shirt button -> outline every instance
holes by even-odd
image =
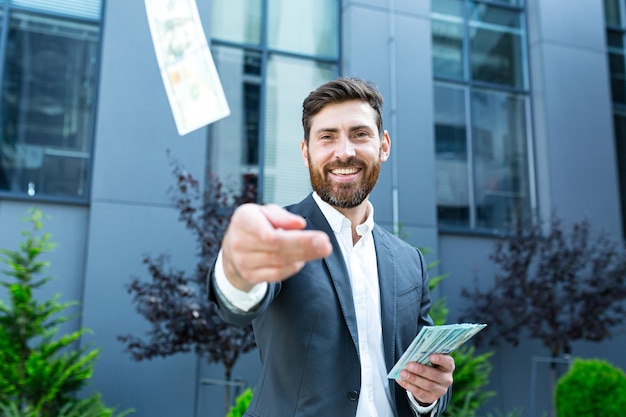
[[[350,401],[355,401],[358,399],[359,395],[359,394],[356,390],[352,390],[347,393],[347,396]]]

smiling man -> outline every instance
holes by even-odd
[[[283,209],[275,205],[245,204],[236,210],[223,240],[221,250],[209,277],[209,296],[216,304],[223,319],[234,324],[253,324],[262,364],[261,372],[247,416],[339,416],[373,417],[434,416],[441,414],[449,400],[455,361],[448,355],[431,355],[432,367],[410,362],[397,381],[387,380],[387,373],[423,326],[433,324],[429,316],[430,300],[426,264],[420,252],[374,223],[374,211],[369,196],[377,181],[382,163],[388,159],[391,147],[390,135],[383,128],[381,95],[371,83],[355,78],[338,78],[319,87],[304,100],[302,121],[304,132],[301,148],[303,161],[309,170],[313,192],[301,202]]]

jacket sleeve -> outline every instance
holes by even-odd
[[[222,295],[217,286],[215,280],[215,271],[217,258],[213,261],[207,277],[207,296],[209,301],[213,303],[221,319],[228,323],[235,325],[242,326],[250,324],[252,320],[260,315],[269,305],[280,289],[280,283],[273,284],[269,284],[266,295],[256,307],[249,311],[244,311],[237,308],[233,305]]]

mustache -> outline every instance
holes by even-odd
[[[337,169],[339,168],[358,167],[365,168],[366,164],[360,159],[353,156],[343,161],[336,161],[329,163],[326,167],[327,170]]]

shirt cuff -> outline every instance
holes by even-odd
[[[414,411],[416,411],[419,416],[427,416],[434,417],[436,411],[436,407],[438,403],[438,400],[428,406],[422,406],[418,403],[413,394],[408,391],[406,391],[408,397],[411,405]]]
[[[248,292],[241,290],[232,285],[226,276],[223,265],[222,258],[222,250],[219,251],[214,270],[215,283],[218,290],[218,294],[223,297],[229,307],[233,307],[244,312],[248,312],[260,303],[266,295],[268,284],[264,282],[257,284]]]

